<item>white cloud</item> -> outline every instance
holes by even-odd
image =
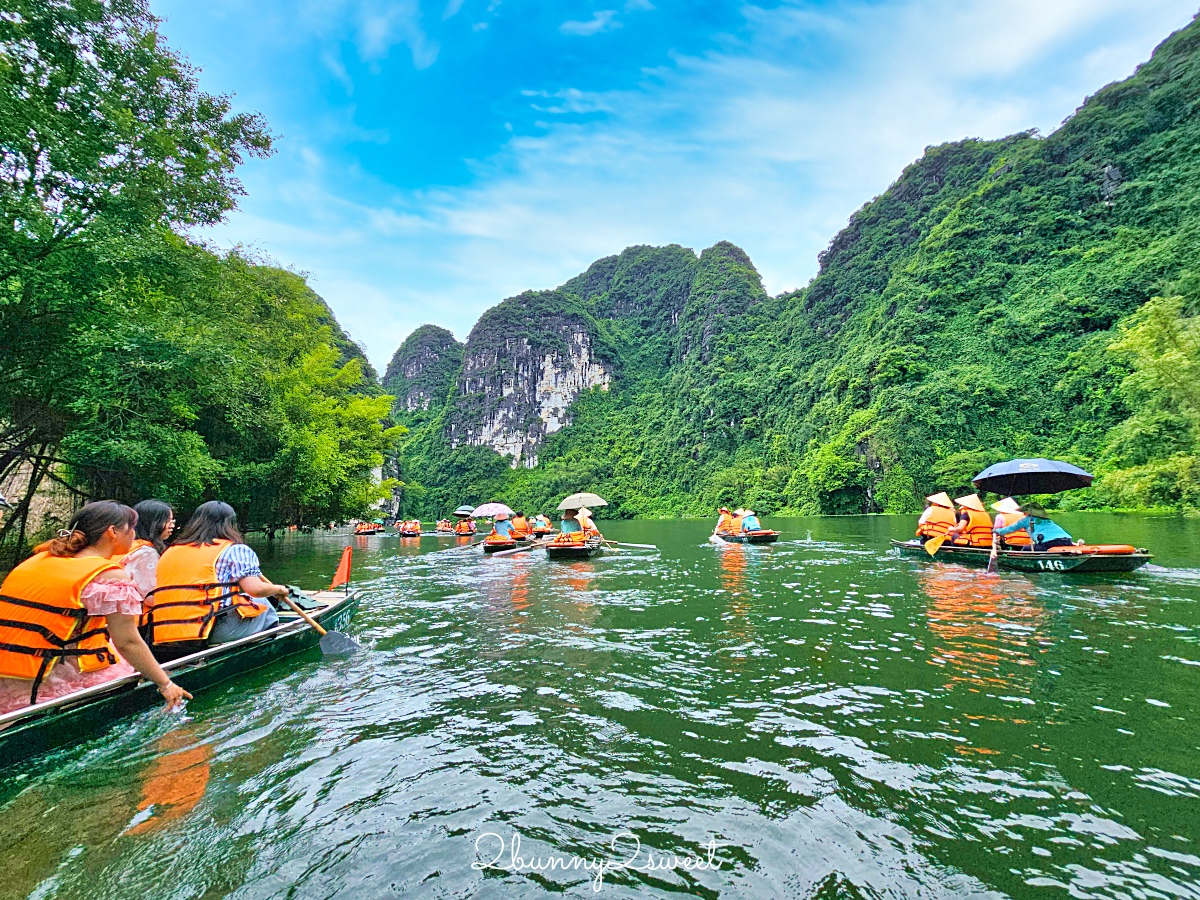
[[[532,85],[526,96],[548,120],[541,136],[514,135],[497,157],[476,162],[470,186],[402,192],[382,183],[356,184],[359,202],[350,202],[347,175],[294,147],[248,168],[246,208],[218,232],[224,240],[247,239],[279,260],[307,269],[352,335],[367,342],[373,362],[382,368],[399,341],[418,324],[433,320],[464,338],[478,314],[507,295],[560,284],[594,260],[635,243],[681,243],[699,249],[726,238],[746,248],[772,292],[802,286],[816,271],[816,257],[854,210],[884,189],[928,145],[969,136],[994,138],[1033,126],[1049,132],[1084,99],[1106,82],[1126,76],[1168,32],[1190,20],[1192,0],[1015,0],[999,11],[993,3],[945,1],[887,7],[872,3],[819,14],[794,7],[748,9],[749,34],[705,55],[675,58],[672,65],[646,72],[640,87],[618,92],[576,88],[547,92]],[[605,113],[583,124],[557,117],[583,112]]]
[[[559,26],[559,30],[564,34],[576,36],[588,36],[621,27],[621,23],[616,20],[617,10],[602,10],[594,13],[592,19],[584,21],[565,21]]]

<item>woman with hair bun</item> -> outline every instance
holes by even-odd
[[[137,672],[157,685],[169,708],[174,708],[192,695],[173,683],[155,659],[137,631],[143,603],[140,593],[113,557],[128,553],[134,541],[137,513],[129,507],[113,501],[100,501],[84,505],[61,535],[36,547],[33,555],[11,571],[0,586],[0,714]]]
[[[219,644],[251,636],[278,624],[278,615],[267,598],[287,595],[288,588],[265,579],[257,555],[245,542],[237,526],[235,509],[222,501],[209,501],[198,507],[171,546],[162,555],[157,566],[156,585],[149,598],[153,605],[148,612],[150,645],[161,658],[185,654],[205,645]]]
[[[156,572],[159,558],[166,549],[165,542],[175,529],[175,516],[171,506],[161,501],[150,499],[139,502],[134,508],[137,515],[136,536],[131,551],[124,557],[123,564],[126,573],[137,586],[144,598],[156,587]]]

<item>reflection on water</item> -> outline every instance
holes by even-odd
[[[520,837],[524,857],[598,857],[618,832],[631,832],[656,853],[691,855],[714,839],[721,868],[707,871],[610,871],[600,894],[786,897],[925,896],[1200,897],[1200,570],[1200,522],[1092,515],[1063,524],[1093,541],[1128,541],[1153,549],[1163,569],[1108,579],[999,575],[890,554],[887,541],[912,529],[906,518],[775,520],[785,539],[772,546],[712,545],[708,523],[605,523],[612,538],[659,545],[661,552],[619,551],[585,562],[554,563],[537,552],[496,559],[452,540],[293,534],[259,548],[270,577],[311,586],[326,585],[345,542],[355,545],[355,582],[364,592],[362,612],[351,628],[367,649],[351,659],[296,658],[202,693],[189,706],[189,720],[149,712],[17,772],[6,771],[0,787],[0,837],[6,849],[0,897],[141,898],[596,895],[586,872],[480,872],[474,841],[486,832]]]
[[[928,600],[926,612],[928,630],[937,639],[928,663],[948,670],[947,689],[960,681],[975,690],[999,690],[1029,693],[1034,675],[1026,667],[1036,666],[1035,654],[1042,652],[1053,643],[1043,631],[1047,618],[1046,609],[1037,599],[1030,580],[1021,576],[1000,576],[962,567],[933,563],[919,576],[919,583]]]

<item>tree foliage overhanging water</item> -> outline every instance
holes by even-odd
[[[379,493],[370,478],[396,435],[381,424],[390,406],[366,360],[303,278],[234,253],[217,254],[182,235],[188,227],[214,223],[233,207],[242,188],[232,172],[245,157],[269,154],[273,138],[259,116],[232,112],[229,98],[200,92],[193,71],[163,43],[144,0],[58,3],[22,0],[0,19],[0,381],[0,481],[55,478],[85,496],[159,497],[185,507],[216,495],[237,505],[245,525],[320,521],[360,513]],[[28,498],[4,526],[22,528]]]

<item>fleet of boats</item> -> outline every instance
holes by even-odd
[[[173,682],[190,691],[200,690],[289,656],[318,648],[335,638],[358,649],[342,632],[359,608],[359,595],[347,589],[316,592],[301,597],[306,602],[281,608],[279,624],[253,636],[217,645],[164,664]],[[932,518],[923,514],[918,538],[890,541],[898,554],[934,561],[1031,573],[1082,574],[1133,572],[1153,559],[1148,550],[1130,545],[1057,541],[1058,545],[1042,549],[1035,541],[1026,548],[1001,547],[994,536],[991,547],[957,537],[955,528],[989,519],[976,494],[963,500],[961,525],[950,527],[953,516],[944,519],[941,533],[920,532]],[[492,557],[544,549],[549,560],[577,561],[597,558],[608,548],[624,547],[657,549],[652,545],[607,541],[593,522],[590,508],[608,505],[596,494],[584,493],[568,496],[558,507],[563,514],[561,531],[540,523],[512,529],[512,509],[498,502],[456,509],[457,525],[444,518],[428,533],[417,520],[397,522],[393,533],[414,538],[429,535],[470,540]],[[135,674],[0,715],[0,768],[63,745],[93,737],[109,722],[161,704],[156,686]],[[984,471],[975,481],[980,489],[1019,488],[1011,493],[1050,493],[1091,482],[1087,473],[1046,460],[1019,460]],[[729,544],[774,544],[781,533],[761,527],[751,510],[738,510],[736,515],[724,508],[712,540]],[[378,535],[388,533],[381,521],[356,523],[353,535]],[[483,539],[474,539],[476,519],[491,519],[493,527]],[[345,582],[349,577],[348,552],[343,558],[338,577]],[[1011,498],[993,506],[1009,512],[1019,506]],[[938,494],[929,499],[939,502],[948,495]]]

